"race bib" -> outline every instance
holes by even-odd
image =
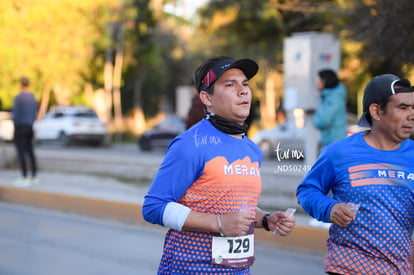
[[[213,236],[212,241],[212,263],[222,265],[239,268],[250,266],[254,263],[255,257],[254,232],[254,224],[252,223],[246,235],[237,237],[227,237]]]

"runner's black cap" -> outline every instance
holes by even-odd
[[[410,81],[406,79],[401,79],[397,76],[392,74],[385,74],[374,77],[368,84],[365,89],[363,99],[363,113],[361,117],[358,122],[358,126],[365,127],[370,127],[371,125],[366,115],[369,113],[369,106],[374,103],[379,103],[383,102],[386,98],[394,94],[399,93],[405,93],[414,91],[414,87],[411,87]]]
[[[213,64],[209,69],[208,67],[204,74],[195,74],[195,87],[198,92],[205,91],[212,85],[213,85],[216,80],[226,71],[230,69],[237,68],[243,71],[248,79],[252,78],[258,71],[258,65],[254,60],[250,59],[243,59],[235,60],[231,58],[227,57],[219,57],[217,62]]]

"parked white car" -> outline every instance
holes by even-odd
[[[93,109],[83,106],[58,106],[51,109],[41,120],[37,120],[34,125],[35,137],[36,142],[55,141],[63,147],[75,142],[85,142],[97,145],[102,145],[109,139],[109,132],[106,125],[101,121]]]
[[[0,114],[0,140],[7,141],[12,141],[14,137],[14,126],[11,112],[1,111]]]

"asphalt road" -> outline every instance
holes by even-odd
[[[115,221],[95,218],[36,208],[0,202],[0,274],[39,275],[70,275],[75,274],[79,275],[108,274],[154,274],[159,261],[162,245],[162,231],[138,226],[125,224]]]
[[[165,230],[159,227],[123,223],[118,221],[61,212],[9,203],[0,202],[0,274],[33,275],[66,275],[121,274],[125,275],[134,274],[147,275],[156,273],[162,251]],[[289,249],[279,248],[261,243],[256,243],[256,261],[252,269],[252,274],[279,274],[288,275],[305,274],[310,275],[323,274],[323,255],[317,254],[311,254]]]

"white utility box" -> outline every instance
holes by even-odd
[[[340,50],[340,41],[329,33],[304,32],[302,33],[296,33],[284,40],[284,96],[286,104],[284,106],[285,110],[292,110],[296,108],[300,108],[306,110],[312,110],[316,109],[318,102],[319,94],[316,89],[315,82],[318,71],[322,69],[331,69],[338,73],[340,68],[340,61],[341,57]]]
[[[195,93],[194,91],[195,91],[193,86],[178,86],[176,89],[175,93],[176,97],[176,113],[179,117],[183,119],[187,119],[188,113],[191,107],[192,99]]]
[[[319,145],[320,133],[314,126],[312,121],[313,111],[317,108],[320,95],[316,87],[316,79],[319,71],[323,69],[331,69],[338,73],[340,68],[341,55],[340,42],[334,35],[329,33],[307,32],[295,33],[290,37],[286,38],[284,42],[284,108],[288,119],[287,123],[293,123],[296,118],[292,115],[294,109],[302,109],[304,124],[304,134],[303,138],[305,163],[312,165],[317,158],[319,153]]]

